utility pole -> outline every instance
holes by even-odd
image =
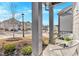
[[[23,33],[23,38],[24,36],[24,14],[22,12],[22,27],[23,25],[22,29]]]

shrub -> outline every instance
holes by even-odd
[[[30,55],[32,52],[32,46],[26,46],[21,49],[21,53],[24,55]]]
[[[71,41],[72,39],[68,37],[64,37],[64,40],[67,41]]]
[[[49,42],[48,37],[43,37],[42,40],[43,45],[46,46],[47,46]]]
[[[3,48],[4,50],[4,54],[7,55],[12,55],[14,52],[16,48],[17,47],[13,44],[6,44],[6,46],[5,44]]]
[[[5,29],[5,31],[9,31],[9,29]]]

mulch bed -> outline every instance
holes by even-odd
[[[32,40],[28,40],[24,38],[20,37],[15,37],[17,38],[9,38],[0,40],[0,46],[7,44],[11,44],[20,45],[24,46],[25,45],[31,45],[32,44]]]
[[[23,38],[19,37],[15,37],[17,38],[10,38],[4,39],[7,41],[16,41],[23,40]]]

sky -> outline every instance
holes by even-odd
[[[13,11],[15,14],[15,18],[20,21],[22,21],[22,15],[20,14],[24,13],[24,20],[25,22],[28,21],[32,22],[32,3],[30,2],[14,2],[13,1],[14,6],[12,9],[11,4],[12,2],[0,2],[0,21],[3,21],[8,19],[12,17],[12,10],[15,10]],[[72,5],[72,2],[67,2],[54,6],[54,24],[57,25],[58,23],[58,15],[57,15],[60,10],[62,10],[62,9]],[[42,14],[43,18],[42,17],[43,23],[43,25],[49,25],[49,11],[47,10],[45,10],[45,6],[43,4],[42,6],[42,12],[43,10]]]

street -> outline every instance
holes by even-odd
[[[13,32],[7,31],[0,31],[0,39],[10,38],[13,37]],[[21,31],[16,31],[15,33],[14,31],[14,36],[17,37],[22,37],[22,33],[24,32]],[[29,36],[32,35],[32,31],[30,30],[26,31],[25,32],[25,36]],[[44,32],[43,30],[42,34],[43,32],[43,36],[49,37],[48,36],[48,32]]]

